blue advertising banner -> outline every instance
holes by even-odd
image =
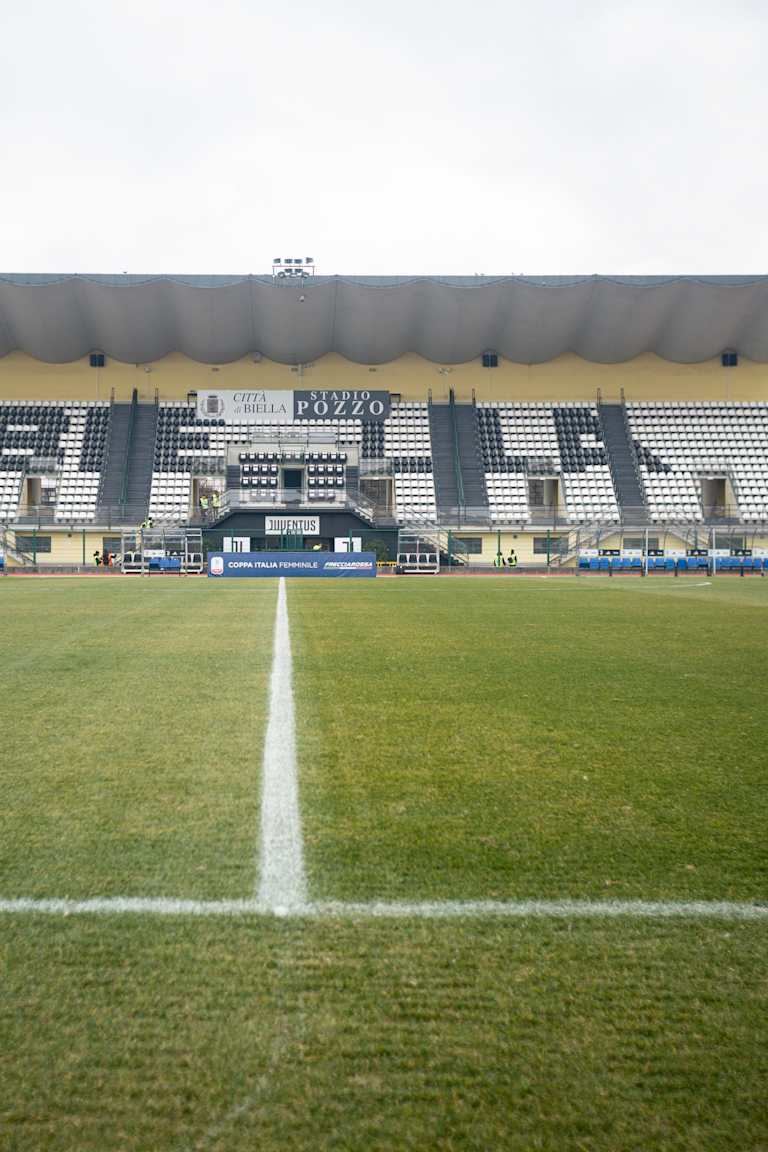
[[[376,577],[376,555],[369,552],[264,552],[233,553],[221,552],[208,554],[208,576],[213,578],[254,577]]]

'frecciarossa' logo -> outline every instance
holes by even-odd
[[[325,569],[352,570],[370,570],[372,566],[368,560],[362,561],[328,561],[325,565]]]

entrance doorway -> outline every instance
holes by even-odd
[[[559,485],[557,477],[535,477],[528,480],[528,501],[531,512],[540,519],[550,517],[556,513],[559,500]]]
[[[283,468],[282,473],[283,497],[285,502],[301,503],[303,495],[303,470],[294,468]]]
[[[701,497],[705,515],[710,517],[724,514],[727,506],[726,477],[703,477],[701,481]]]
[[[22,502],[28,509],[37,508],[42,502],[41,496],[42,492],[41,480],[36,477],[28,477],[24,489],[25,498]]]

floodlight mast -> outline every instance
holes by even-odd
[[[289,257],[285,258],[277,257],[272,260],[272,272],[273,280],[284,279],[302,280],[315,275],[315,263],[313,257]]]

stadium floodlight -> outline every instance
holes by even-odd
[[[315,262],[313,257],[286,257],[273,259],[272,274],[274,279],[303,279],[315,274]]]

